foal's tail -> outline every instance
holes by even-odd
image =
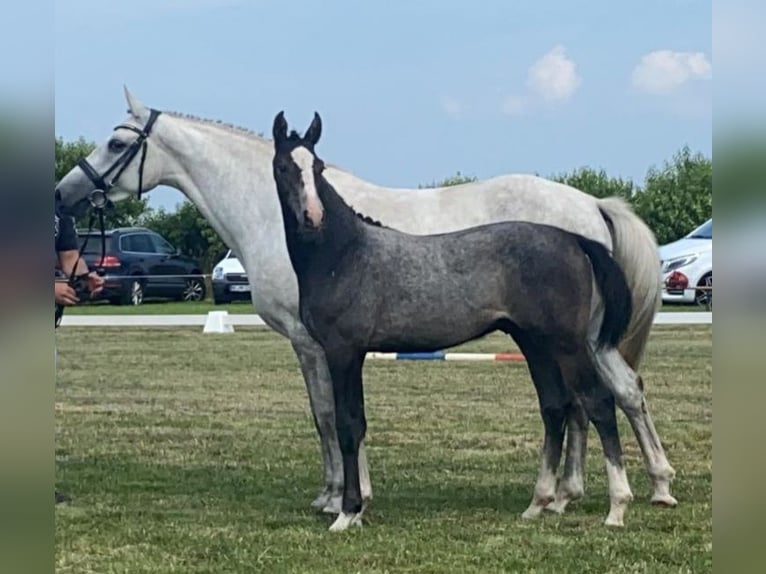
[[[627,330],[631,320],[632,312],[632,295],[624,272],[606,248],[602,244],[578,235],[577,240],[580,246],[590,259],[594,273],[596,282],[601,293],[604,304],[604,311],[602,324],[598,337],[598,347],[605,346],[616,347]]]

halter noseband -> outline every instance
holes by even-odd
[[[103,174],[99,174],[85,158],[80,159],[77,164],[96,187],[91,195],[90,200],[94,207],[102,207],[105,203],[107,192],[111,190],[120,176],[135,157],[141,148],[141,156],[139,168],[139,181],[138,196],[140,200],[143,190],[143,174],[147,148],[147,139],[157,118],[161,112],[150,108],[150,116],[143,129],[126,124],[117,125],[114,129],[127,129],[139,135]],[[117,170],[111,181],[106,181],[110,174]]]

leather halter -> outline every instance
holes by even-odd
[[[106,194],[114,187],[115,183],[138,153],[140,148],[141,154],[139,169],[139,178],[138,199],[143,194],[143,176],[147,147],[146,141],[150,134],[154,124],[161,112],[150,108],[150,116],[143,129],[127,124],[119,124],[113,129],[127,129],[139,135],[103,174],[99,174],[85,158],[80,159],[77,164],[96,187],[91,195],[91,202],[96,208],[104,205],[106,201]],[[117,169],[114,176],[107,182],[107,178]]]

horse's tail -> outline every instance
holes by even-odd
[[[660,267],[657,245],[654,234],[649,228],[635,213],[627,202],[617,196],[598,200],[599,208],[604,216],[612,234],[613,244],[613,256],[623,271],[632,294],[632,315],[629,327],[619,346],[620,353],[633,370],[637,371],[642,359],[655,316],[661,304]]]
[[[577,240],[580,246],[590,259],[596,282],[604,303],[604,314],[598,338],[598,346],[617,347],[621,339],[628,329],[632,313],[632,298],[625,274],[605,246],[600,243],[577,235]]]

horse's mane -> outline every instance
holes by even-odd
[[[218,120],[209,119],[174,111],[162,111],[168,115],[178,118],[222,128],[230,132],[248,136],[255,138],[261,141],[270,141],[261,134],[247,128]],[[357,217],[367,224],[377,227],[386,227],[379,221],[358,212],[351,207],[352,210]],[[287,137],[292,140],[300,139],[300,135],[293,129]]]
[[[198,123],[205,124],[225,129],[227,131],[256,138],[257,139],[263,141],[271,141],[266,139],[262,133],[255,132],[251,129],[218,120],[209,119],[174,111],[166,110],[162,112],[172,117],[174,117],[187,120]]]

